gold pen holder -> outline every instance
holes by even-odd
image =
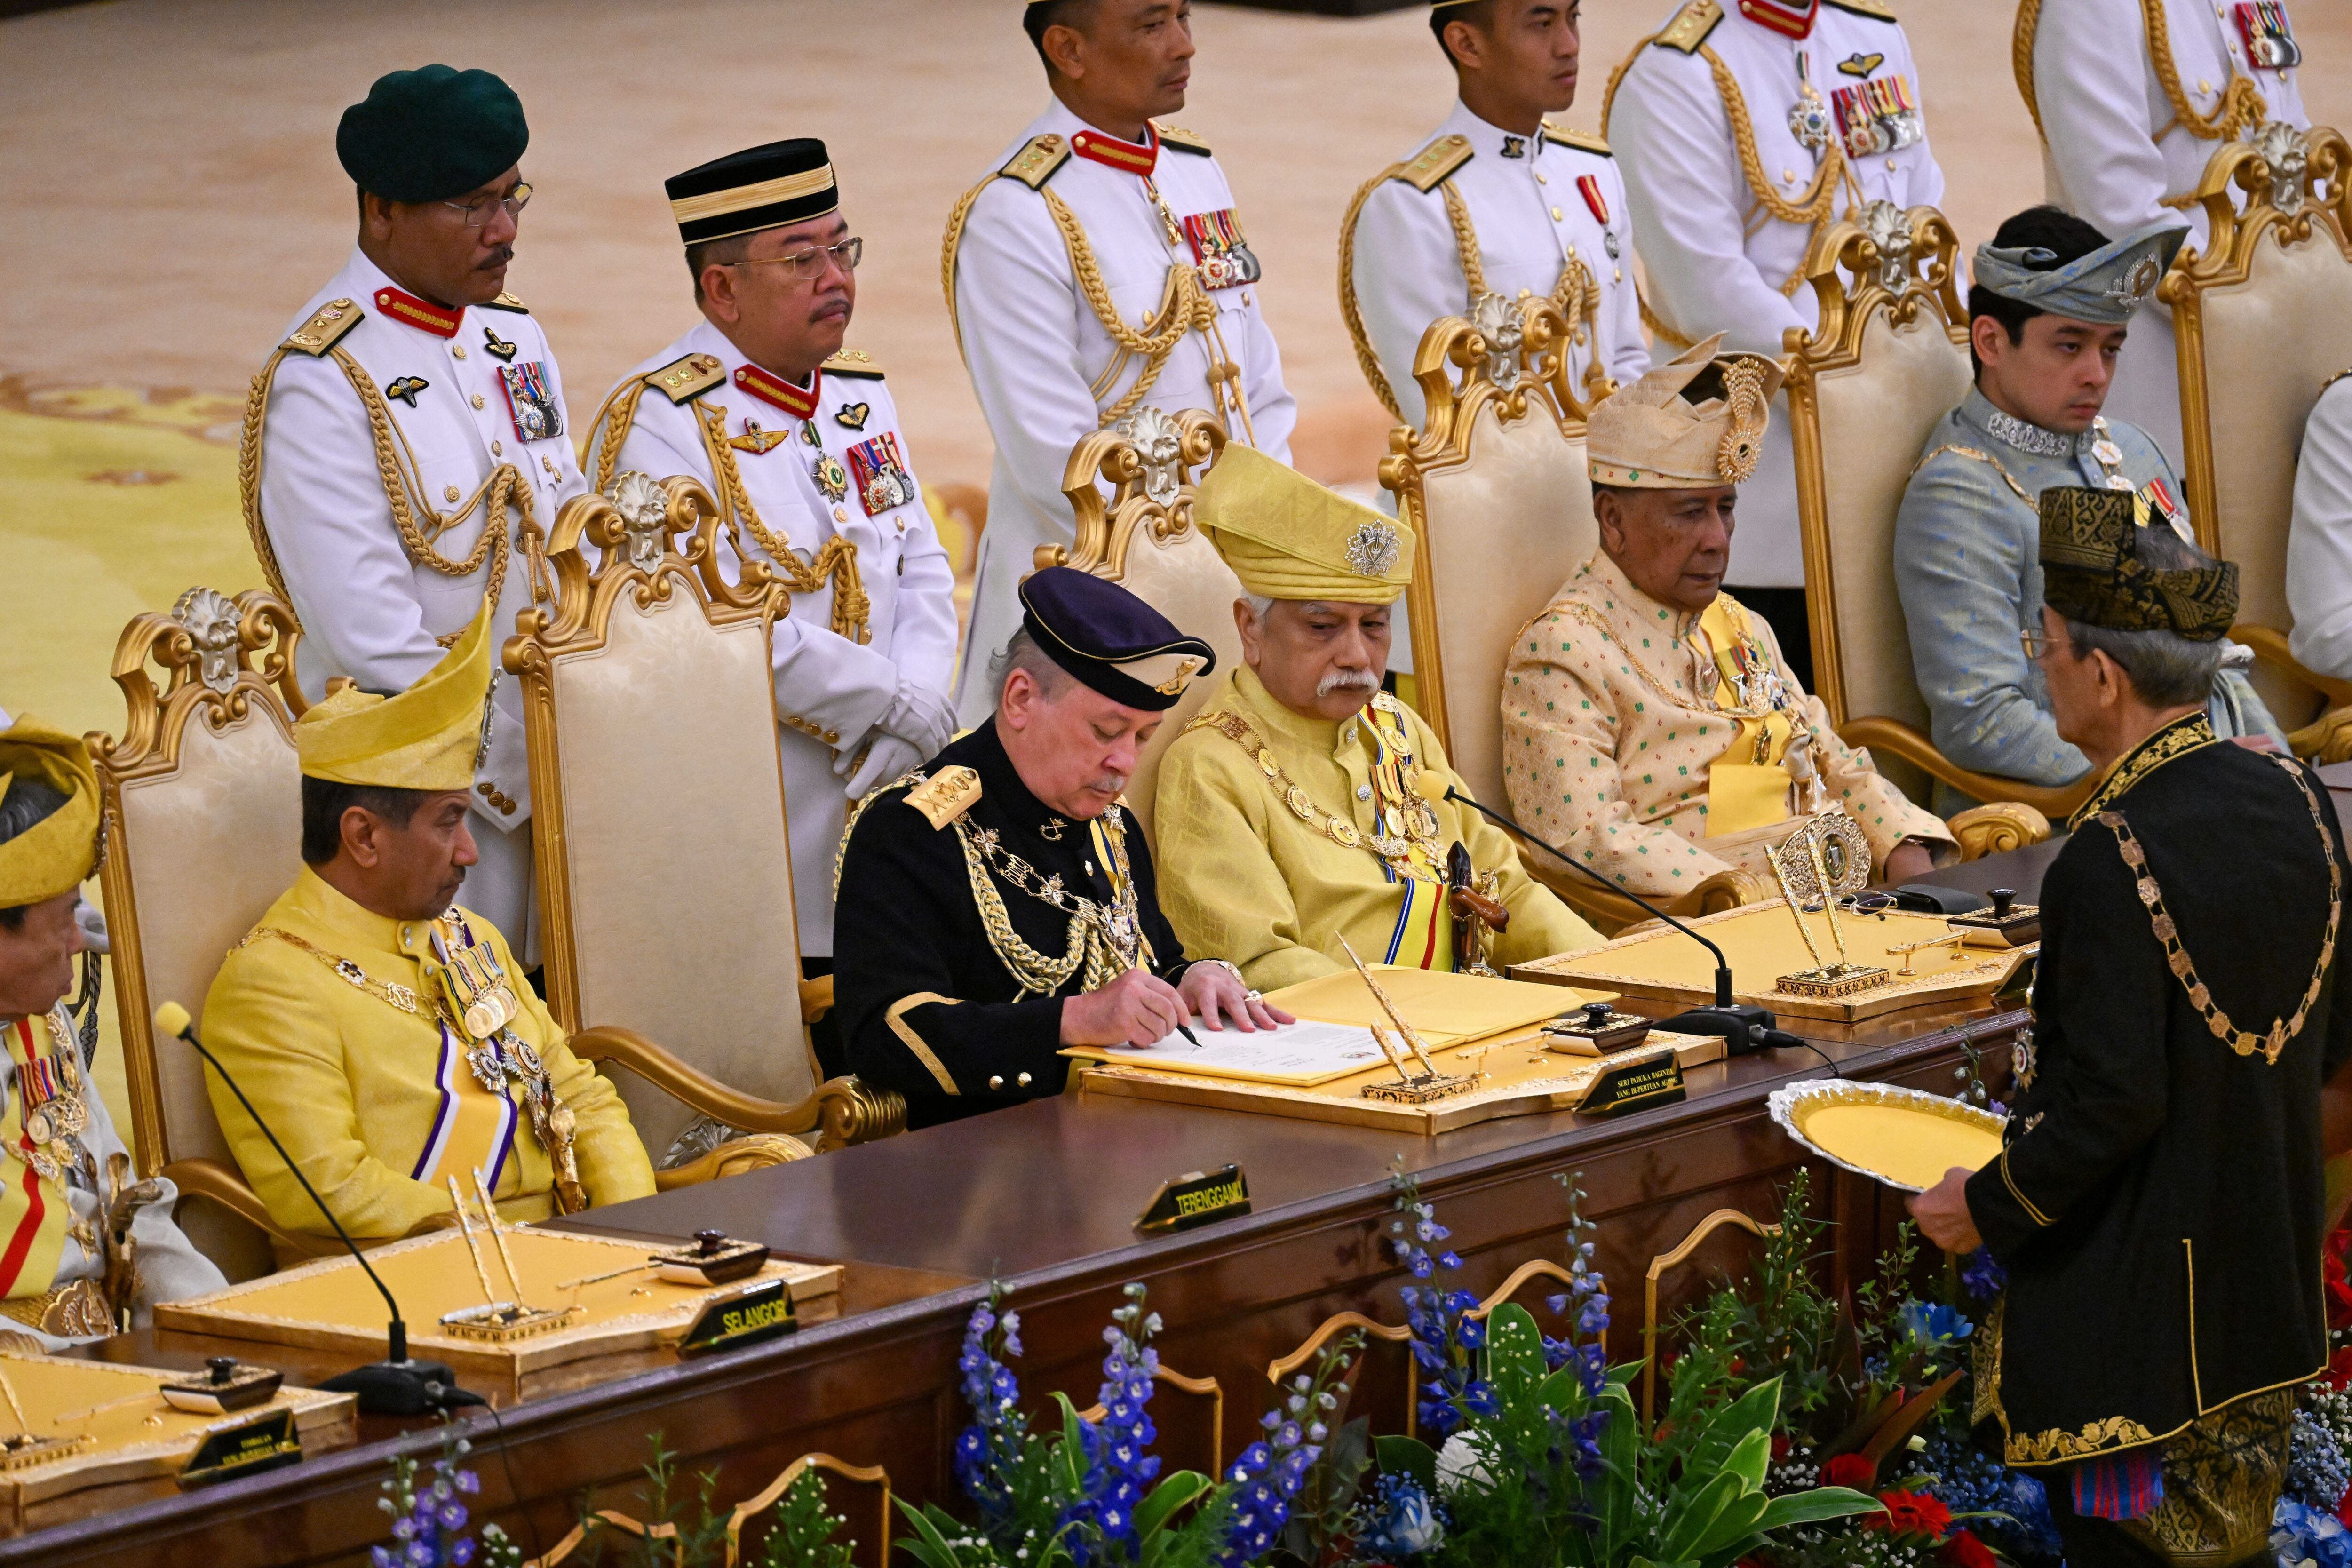
[[[1872,989],[1887,983],[1890,972],[1880,966],[1834,963],[1779,977],[1775,982],[1776,990],[1789,994],[1819,999],[1844,997]]]
[[[1838,898],[1866,887],[1871,862],[1868,842],[1861,828],[1842,808],[1832,807],[1808,819],[1769,855],[1772,870],[1814,966],[1776,979],[1777,992],[1817,1000],[1850,996],[1886,984],[1890,973],[1882,966],[1854,963],[1848,954],[1838,919]],[[1816,942],[1809,919],[1809,906],[1817,901],[1836,956],[1832,962]]]
[[[1477,1075],[1431,1074],[1401,1081],[1366,1085],[1360,1091],[1362,1098],[1390,1103],[1411,1105],[1427,1104],[1469,1092],[1478,1082]]]
[[[34,1468],[60,1460],[94,1447],[95,1439],[87,1435],[66,1436],[44,1436],[24,1433],[0,1439],[0,1472],[11,1472]]]
[[[579,1306],[559,1309],[537,1308],[512,1302],[495,1302],[446,1313],[439,1321],[440,1327],[452,1338],[487,1344],[506,1344],[556,1331],[583,1313]]]

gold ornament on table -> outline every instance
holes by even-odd
[[[452,1337],[499,1345],[550,1331],[565,1325],[582,1310],[577,1305],[561,1310],[536,1308],[522,1303],[523,1290],[491,1196],[480,1171],[473,1172],[475,1193],[480,1204],[486,1224],[511,1288],[511,1296],[500,1300],[475,1235],[467,1200],[455,1175],[446,1178],[458,1223],[486,1299],[485,1306],[451,1310],[438,1321]]]
[[[1424,1104],[1466,1093],[1475,1087],[1481,1074],[1443,1074],[1437,1069],[1426,1047],[1343,936],[1339,943],[1370,992],[1396,1029],[1396,1037],[1411,1049],[1422,1070],[1417,1073],[1409,1066],[1387,1031],[1376,1022],[1370,1026],[1371,1033],[1398,1076],[1397,1082],[1365,1085],[1360,1092],[1364,1099],[1413,1105]]]
[[[0,1373],[0,1393],[16,1422],[18,1431],[0,1438],[0,1472],[20,1470],[53,1462],[95,1446],[93,1438],[87,1435],[69,1436],[35,1435],[15,1390],[4,1372]]]
[[[1887,984],[1889,976],[1885,967],[1854,963],[1848,953],[1837,910],[1840,897],[1860,891],[1866,886],[1872,859],[1868,840],[1858,824],[1842,809],[1835,807],[1810,817],[1768,858],[1814,966],[1777,979],[1776,990],[1794,995],[1825,998],[1846,996]],[[1837,958],[1829,961],[1815,938],[1809,916],[1817,903]]]

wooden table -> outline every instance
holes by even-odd
[[[953,1365],[965,1319],[994,1276],[1024,1315],[1026,1353],[1015,1368],[1033,1400],[1058,1389],[1092,1403],[1105,1325],[1126,1281],[1142,1281],[1167,1326],[1158,1344],[1167,1368],[1220,1384],[1221,1403],[1164,1394],[1154,1404],[1170,1467],[1203,1468],[1250,1440],[1266,1400],[1265,1367],[1344,1309],[1397,1324],[1400,1269],[1385,1239],[1400,1169],[1416,1176],[1465,1261],[1459,1285],[1486,1294],[1524,1261],[1564,1257],[1562,1173],[1580,1173],[1615,1298],[1612,1357],[1638,1354],[1643,1269],[1717,1206],[1768,1214],[1776,1185],[1806,1161],[1765,1113],[1770,1088],[1826,1070],[1813,1053],[1789,1049],[1695,1069],[1686,1102],[1599,1122],[1564,1112],[1503,1121],[1427,1139],[1100,1096],[1069,1095],[580,1216],[565,1224],[665,1237],[714,1226],[796,1256],[845,1263],[838,1314],[779,1342],[686,1363],[665,1352],[582,1369],[576,1384],[474,1421],[477,1521],[496,1518],[533,1554],[577,1522],[584,1495],[620,1508],[657,1430],[688,1471],[717,1468],[721,1500],[745,1498],[810,1450],[887,1468],[899,1496],[950,1500],[949,1447],[965,1421]],[[191,1568],[362,1562],[388,1522],[374,1504],[393,1458],[437,1450],[434,1431],[367,1418],[359,1447],[289,1468],[0,1543],[0,1560]],[[1914,1018],[1818,1047],[1849,1073],[1948,1093],[1971,1054],[2000,1089],[2010,1045],[2028,1018],[2013,995],[1932,1019]],[[1163,1179],[1232,1161],[1246,1168],[1255,1212],[1172,1237],[1140,1240],[1131,1224]],[[1892,1194],[1815,1165],[1825,1208],[1838,1220],[1836,1275],[1864,1267],[1900,1215]],[[85,1352],[162,1365],[196,1364],[223,1342],[142,1332]],[[299,1383],[344,1369],[307,1352],[268,1352]],[[1666,1283],[1669,1307],[1704,1286],[1696,1269]],[[1402,1413],[1401,1373],[1381,1394]]]

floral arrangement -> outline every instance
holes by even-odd
[[[471,1452],[471,1443],[445,1425],[442,1453],[425,1468],[412,1456],[394,1459],[392,1476],[382,1483],[378,1508],[392,1518],[390,1543],[369,1548],[373,1568],[521,1568],[522,1550],[495,1523],[483,1525],[478,1540],[468,1530],[471,1516],[463,1499],[478,1494],[478,1477],[460,1463]]]

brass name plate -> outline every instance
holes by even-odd
[[[699,1312],[677,1349],[683,1359],[738,1348],[796,1331],[797,1324],[786,1280],[775,1277],[711,1300]]]
[[[1608,1068],[1600,1072],[1575,1107],[1579,1114],[1594,1117],[1608,1117],[1638,1108],[1675,1103],[1685,1099],[1685,1084],[1680,1061],[1673,1052],[1647,1058]]]
[[[1237,1163],[1211,1173],[1194,1172],[1164,1183],[1133,1227],[1145,1235],[1164,1234],[1252,1212],[1245,1176]]]
[[[192,1488],[299,1463],[303,1455],[296,1426],[296,1414],[291,1408],[276,1410],[255,1420],[214,1433],[199,1447],[178,1474],[178,1485]]]

